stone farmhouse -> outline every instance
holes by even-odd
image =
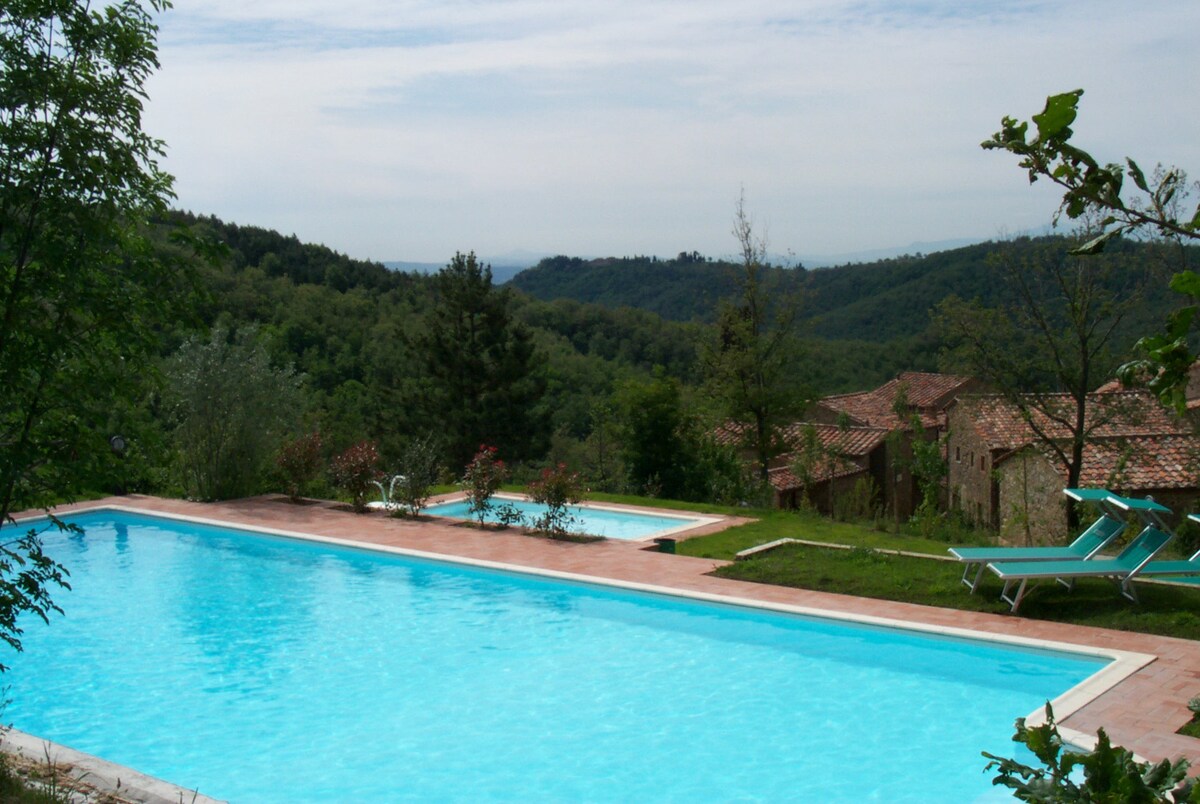
[[[999,395],[960,396],[947,410],[948,506],[961,512],[969,521],[996,529],[1004,541],[1020,544],[1052,542],[1067,536],[1062,490],[1066,484],[1066,467],[1046,442],[1036,437],[1033,428],[1012,402]],[[1142,391],[1114,391],[1089,395],[1086,404],[1087,421],[1095,423],[1086,451],[1079,485],[1105,487],[1129,495],[1150,496],[1177,511],[1190,509],[1200,494],[1197,478],[1200,439],[1193,435],[1190,423],[1162,407],[1152,395]],[[1054,438],[1069,439],[1068,430],[1041,413],[1033,413],[1040,428]],[[1063,394],[1042,397],[1052,408],[1059,400],[1064,409],[1073,404],[1071,397]]]
[[[808,503],[823,513],[833,513],[851,498],[861,505],[865,494],[878,509],[902,519],[910,517],[920,500],[916,482],[904,463],[911,458],[912,439],[936,440],[945,427],[945,408],[960,394],[980,392],[984,388],[975,378],[932,373],[906,372],[872,391],[824,397],[810,406],[802,420],[785,427],[782,437],[788,449],[774,460],[767,473],[777,507],[798,507],[806,496]],[[721,443],[744,445],[744,429],[730,423],[715,434]]]

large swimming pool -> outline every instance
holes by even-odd
[[[46,533],[47,552],[70,568],[73,591],[56,596],[66,613],[48,626],[26,620],[25,653],[10,656],[8,719],[16,728],[236,802],[517,800],[656,801],[965,801],[994,795],[980,750],[1011,754],[1012,723],[1095,673],[1108,659],[926,635],[384,554],[145,516],[101,511],[72,517],[87,535]]]

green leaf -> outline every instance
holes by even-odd
[[[1118,227],[1107,231],[1069,252],[1070,254],[1078,256],[1088,256],[1097,254],[1103,251],[1108,242],[1118,236],[1123,232],[1123,227]]]
[[[1144,192],[1149,192],[1149,188],[1143,172],[1132,158],[1127,158],[1128,174],[1133,180],[1136,186]]]
[[[1200,275],[1193,271],[1188,270],[1175,274],[1172,278],[1169,286],[1174,291],[1200,299]]]
[[[1039,141],[1045,141],[1062,137],[1070,137],[1069,125],[1075,120],[1077,113],[1077,105],[1083,93],[1082,88],[1074,91],[1051,96],[1047,98],[1045,109],[1039,115],[1034,115],[1032,119],[1038,129]]]

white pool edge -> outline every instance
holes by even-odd
[[[62,516],[98,511],[117,511],[349,548],[522,575],[553,579],[594,586],[615,588],[677,598],[885,628],[914,633],[1077,655],[1082,657],[1110,659],[1109,663],[1049,702],[1058,721],[1062,721],[1155,660],[1155,655],[1114,649],[923,623],[717,594],[485,560],[392,546],[373,544],[310,533],[238,523],[222,520],[146,509],[116,504],[76,507]],[[1096,742],[1096,736],[1059,725],[1059,732],[1067,742],[1091,750]],[[1026,724],[1032,728],[1045,722],[1044,705],[1025,716]],[[44,514],[15,520],[16,524],[47,518]]]

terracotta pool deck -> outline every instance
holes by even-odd
[[[1200,694],[1200,642],[1025,619],[1019,617],[944,609],[715,578],[706,574],[726,562],[660,553],[645,549],[646,544],[612,540],[592,543],[557,542],[506,531],[484,530],[440,522],[396,519],[377,512],[358,516],[325,504],[295,505],[278,496],[206,504],[133,495],[65,506],[57,511],[108,505],[300,533],[361,543],[538,569],[835,612],[1086,646],[1150,654],[1156,659],[1061,721],[1063,726],[1092,735],[1102,726],[1114,741],[1149,759],[1185,757],[1200,771],[1200,740],[1174,733],[1191,718],[1186,701]],[[952,725],[956,713],[946,712],[947,723]]]

